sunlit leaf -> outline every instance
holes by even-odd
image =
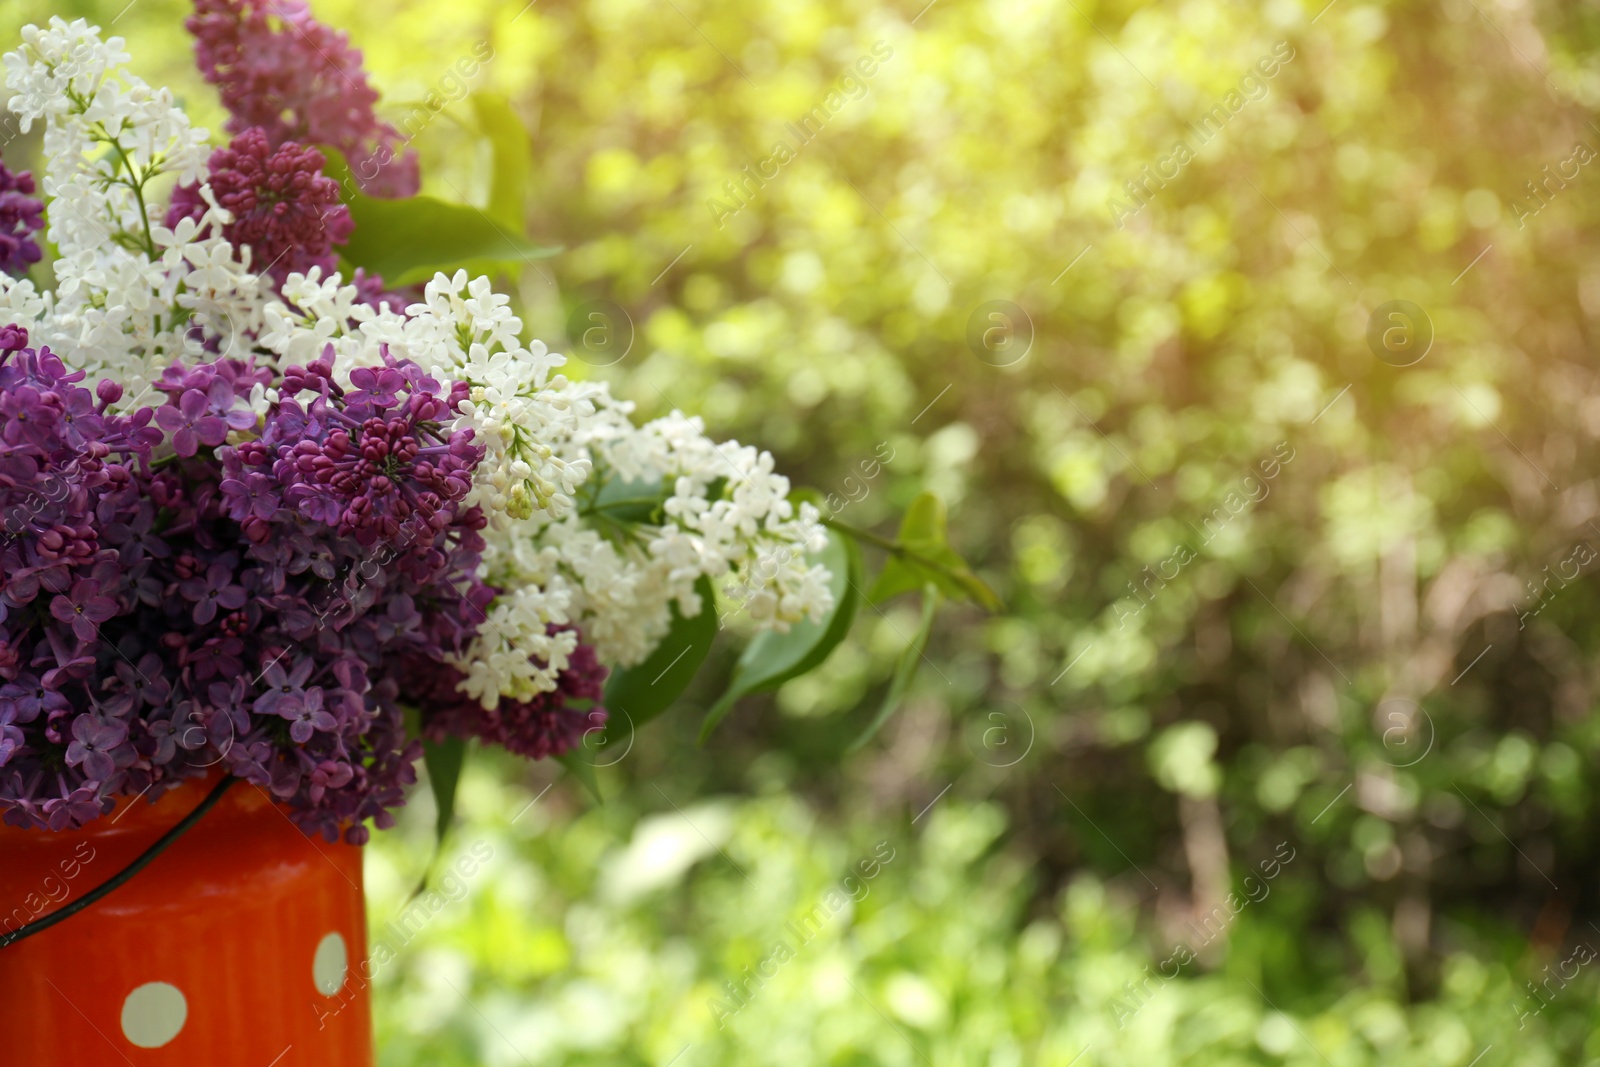
[[[504,94],[479,90],[471,95],[470,100],[480,128],[491,144],[493,157],[487,214],[516,232],[522,232],[525,225],[525,197],[532,174],[532,147],[526,128]]]
[[[930,492],[923,492],[915,498],[903,517],[897,543],[904,551],[891,556],[868,595],[869,601],[879,603],[898,595],[932,584],[954,598],[972,601],[991,611],[1001,611],[1004,605],[999,598],[948,544],[946,530],[946,511],[942,499]]]
[[[516,229],[472,205],[451,203],[427,196],[393,199],[372,198],[359,191],[344,160],[333,148],[322,148],[328,160],[324,171],[341,183],[341,198],[349,209],[355,228],[348,242],[336,250],[350,267],[381,275],[389,287],[402,287],[431,279],[434,274],[469,267],[476,273],[495,270],[512,271],[524,264],[556,254],[560,249],[536,245]]]
[[[924,657],[938,606],[939,594],[936,588],[929,586],[924,589],[922,614],[917,631],[899,657],[889,688],[872,721],[846,751],[856,751],[869,742],[899,706]]]
[[[859,587],[863,579],[860,552],[854,541],[830,529],[827,546],[816,559],[830,571],[834,605],[828,616],[819,622],[802,621],[783,633],[765,632],[750,642],[736,665],[727,691],[708,713],[699,734],[702,743],[740,697],[770,690],[818,666],[847,635],[859,601]]]

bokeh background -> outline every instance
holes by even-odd
[[[843,520],[883,531],[922,487],[950,502],[952,540],[1008,602],[1003,614],[947,610],[905,707],[865,749],[848,753],[916,622],[912,604],[868,610],[822,672],[742,704],[704,749],[693,738],[739,647],[730,633],[681,707],[598,755],[606,803],[597,806],[556,768],[477,758],[445,856],[491,854],[417,929],[390,934],[428,857],[433,812],[425,791],[367,854],[373,932],[402,947],[375,982],[384,1065],[1339,1065],[1486,1067],[1600,1063],[1597,632],[1600,253],[1595,247],[1600,19],[1595,5],[1509,0],[1116,3],[1105,0],[537,0],[314,1],[363,50],[391,122],[412,122],[430,194],[487,206],[495,110],[508,105],[531,136],[523,204],[527,233],[566,251],[512,281],[529,328],[652,413],[698,410],[717,433],[769,446],[796,480],[849,501]],[[219,102],[194,71],[179,0],[21,1],[0,10],[7,41],[24,21],[81,14],[126,37],[140,72],[219,130]],[[829,121],[736,211],[726,188],[819,104]],[[854,894],[791,959],[772,960],[775,942],[842,888]],[[492,53],[467,79],[457,60]]]

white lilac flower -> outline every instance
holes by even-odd
[[[128,60],[120,38],[101,40],[97,29],[80,20],[69,24],[57,16],[45,28],[25,27],[23,48],[4,56],[10,109],[18,114],[24,132],[38,119],[45,123],[43,191],[49,203],[46,236],[56,247],[54,303],[42,308],[8,294],[4,302],[21,312],[37,340],[74,356],[75,367],[121,382],[130,405],[171,360],[231,341],[256,327],[261,296],[255,277],[223,239],[201,237],[205,223],[227,221],[206,190],[203,195],[212,208],[202,220],[170,230],[158,224],[162,213],[148,199],[154,179],[173,175],[180,183],[202,180],[209,151],[207,130],[193,127],[166,89],[155,90],[121,66]]]
[[[491,711],[503,696],[526,702],[540,693],[553,691],[577,644],[577,634],[571,629],[554,630],[554,626],[567,622],[568,592],[561,588],[542,589],[531,584],[516,588],[499,598],[491,608],[468,655],[444,657],[466,676],[461,688]]]

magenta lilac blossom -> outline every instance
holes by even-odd
[[[195,38],[197,63],[208,82],[216,86],[232,116],[227,127],[232,134],[259,127],[274,148],[286,142],[333,145],[345,154],[365,191],[375,196],[398,197],[415,195],[420,183],[417,154],[405,149],[400,133],[375,115],[377,96],[362,68],[361,53],[350,46],[347,35],[315,21],[303,0],[195,0],[195,12],[184,23]]]
[[[19,277],[43,257],[34,235],[43,227],[43,202],[34,197],[35,183],[30,172],[13,173],[0,162],[0,271]]]
[[[435,381],[404,360],[352,371],[350,391],[333,383],[331,354],[279,374],[240,360],[169,368],[152,392],[159,403],[119,417],[105,413],[122,391],[106,381],[94,395],[47,349],[30,349],[26,331],[0,329],[0,508],[7,535],[0,552],[0,807],[9,823],[63,829],[97,817],[122,793],[158,795],[172,784],[219,766],[280,798],[303,827],[332,839],[366,840],[365,820],[388,826],[421,749],[405,737],[394,674],[400,657],[453,679],[441,657],[460,650],[493,593],[476,580],[483,516],[463,503],[481,452],[467,431],[443,431],[465,387]],[[281,397],[261,422],[243,404],[253,388],[272,383]],[[164,444],[171,458],[152,463],[153,450]]]
[[[222,232],[235,247],[250,246],[253,268],[270,274],[281,283],[292,272],[306,273],[314,266],[331,275],[338,263],[333,248],[347,241],[354,229],[348,208],[341,203],[337,183],[321,173],[325,161],[321,152],[290,141],[272,147],[261,128],[251,128],[238,135],[227,148],[214,152],[209,161],[209,183],[218,204],[232,213],[233,219]],[[176,188],[165,222],[171,227],[184,217],[201,219],[207,208],[196,185]]]

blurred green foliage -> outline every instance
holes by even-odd
[[[529,330],[559,348],[586,301],[621,307],[633,344],[620,362],[575,371],[610,378],[644,413],[700,411],[715,431],[770,446],[797,481],[849,501],[842,520],[883,533],[923,488],[950,503],[952,544],[1007,601],[1006,614],[945,613],[900,715],[852,756],[920,621],[904,600],[868,609],[823,671],[742,703],[702,750],[694,734],[738,659],[739,641],[719,640],[704,680],[601,774],[609,803],[595,809],[566,781],[517,817],[555,772],[501,762],[469,771],[456,842],[491,839],[498,858],[379,981],[385,1063],[619,1063],[718,1062],[1072,1064],[1255,1064],[1563,1064],[1600,1062],[1592,966],[1531,1015],[1528,989],[1597,938],[1597,593],[1579,546],[1598,547],[1595,203],[1574,145],[1600,148],[1600,24],[1592,6],[1545,3],[1108,2],[579,0],[375,4],[319,0],[314,9],[361,45],[394,121],[412,118],[429,194],[516,218],[491,161],[508,113],[486,94],[501,94],[531,139],[521,212],[530,241],[566,249],[516,280]],[[117,21],[141,68],[220,128],[219,106],[191,69],[177,0],[24,3],[0,12],[0,30],[58,11]],[[860,905],[841,915],[720,1031],[708,1003],[880,840],[898,850]],[[1282,843],[1297,851],[1272,889],[1118,1030],[1116,1003]],[[375,925],[413,882],[426,851],[428,799],[420,794],[403,830],[372,848]],[[1422,306],[1435,336],[1417,363],[1368,348],[1374,310],[1399,298]],[[450,67],[485,41],[494,55],[468,85]],[[828,121],[805,143],[790,129],[822,106]],[[730,211],[745,166],[767,177]],[[1194,127],[1221,105],[1227,122],[1207,140]]]
[[[501,1067],[523,1063],[748,1065],[792,1063],[1065,1065],[1074,1063],[1427,1067],[1468,1063],[1488,1046],[1499,1062],[1548,1067],[1600,1058],[1590,1007],[1600,990],[1593,965],[1569,964],[1578,975],[1521,1031],[1512,1004],[1532,1006],[1514,962],[1454,946],[1441,956],[1438,992],[1420,1005],[1407,998],[1400,951],[1379,908],[1357,906],[1343,935],[1308,927],[1326,887],[1305,854],[1288,848],[1270,889],[1236,918],[1224,960],[1179,968],[1173,943],[1152,948],[1128,899],[1087,871],[1040,900],[1044,877],[997,802],[947,797],[911,826],[911,816],[837,823],[776,786],[746,799],[708,798],[658,806],[655,790],[585,811],[517,785],[479,763],[470,771],[461,797],[467,820],[455,849],[490,856],[475,874],[442,885],[435,917],[414,920],[399,960],[376,973],[375,1001],[386,1066]],[[371,921],[379,932],[404,915],[411,872],[429,840],[421,819],[372,845],[368,868]],[[1300,971],[1308,953],[1324,962],[1312,975]],[[1198,951],[1204,935],[1184,937]]]

